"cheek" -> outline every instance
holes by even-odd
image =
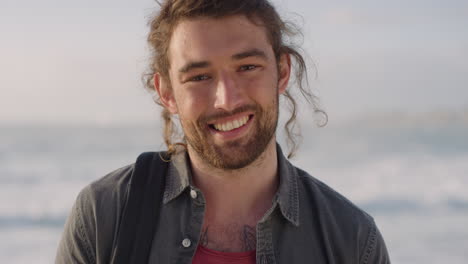
[[[192,90],[193,91],[176,94],[176,100],[180,118],[188,120],[196,120],[205,110],[208,104],[209,95],[200,91],[196,92]]]
[[[263,74],[261,78],[256,78],[246,79],[241,83],[242,87],[245,87],[248,92],[249,96],[256,101],[260,102],[270,102],[272,97],[277,96],[277,81],[274,75],[270,73],[271,74]]]

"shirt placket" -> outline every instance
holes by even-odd
[[[200,191],[191,186],[189,195],[191,200],[191,213],[190,220],[184,229],[184,235],[180,239],[179,253],[174,262],[172,263],[183,264],[191,264],[194,255],[197,248],[200,237],[201,230],[203,222],[205,207],[205,202],[203,197]],[[187,193],[182,194],[187,196]]]
[[[269,218],[268,220],[261,222],[257,223],[257,242],[256,263],[263,264],[274,264],[276,263],[273,246],[272,239],[272,231],[271,222]]]

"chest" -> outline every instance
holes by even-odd
[[[241,221],[232,221],[222,224],[211,222],[206,222],[204,203],[196,203],[188,199],[179,199],[161,207],[160,217],[152,245],[149,263],[172,263],[191,264],[199,244],[209,249],[231,252],[245,252],[252,248],[256,250],[256,263],[264,264],[293,263],[310,263],[310,259],[314,259],[314,263],[355,263],[341,258],[340,251],[323,249],[331,249],[336,241],[330,237],[322,237],[328,233],[322,232],[320,226],[314,225],[314,217],[306,215],[308,222],[304,220],[301,226],[295,227],[281,216],[279,210],[274,210],[266,221],[262,221],[254,225],[246,225]]]
[[[202,233],[200,237],[200,244],[204,247],[219,251],[228,252],[242,252],[254,250],[256,249],[256,226],[255,224],[232,222],[228,222],[224,223],[205,223],[202,228]]]

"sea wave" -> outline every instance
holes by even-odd
[[[4,228],[8,229],[13,228],[36,227],[63,228],[66,218],[65,214],[62,216],[42,216],[38,217],[30,216],[24,216],[8,217],[0,216],[0,229]]]

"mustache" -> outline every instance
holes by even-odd
[[[249,111],[256,112],[258,112],[259,107],[256,105],[243,105],[231,111],[226,111],[222,110],[213,114],[199,118],[198,123],[201,124],[211,123],[216,120],[231,116],[237,114]]]

